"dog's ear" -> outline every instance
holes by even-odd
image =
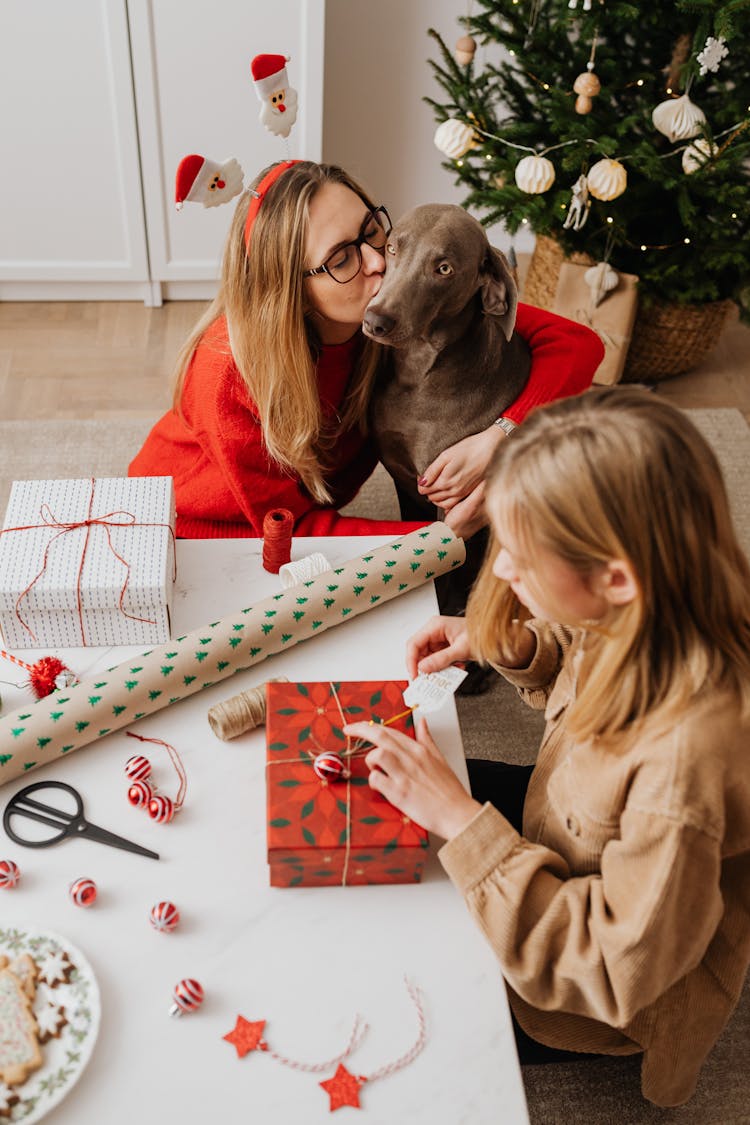
[[[507,340],[511,338],[514,329],[518,300],[517,286],[507,260],[501,252],[493,247],[489,247],[480,272],[482,279],[480,292],[484,314],[497,318]]]

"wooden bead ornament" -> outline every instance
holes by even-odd
[[[467,65],[473,60],[476,50],[477,44],[473,37],[465,35],[458,39],[455,46],[455,55],[457,62],[461,65]]]
[[[336,781],[349,777],[349,772],[346,767],[344,761],[339,754],[333,751],[324,751],[316,756],[313,762],[313,770],[320,779],[326,781]]]
[[[178,925],[180,921],[180,915],[176,906],[172,903],[168,901],[163,901],[155,904],[151,909],[149,916],[150,922],[153,928],[159,932],[168,933],[172,932]]]
[[[132,783],[128,790],[128,801],[135,807],[140,807],[147,806],[154,794],[154,790],[147,782],[138,780]]]
[[[96,885],[92,879],[85,877],[77,879],[70,884],[69,889],[70,896],[75,905],[84,908],[88,908],[94,905],[98,894]]]
[[[20,870],[14,861],[10,860],[0,860],[0,889],[12,889],[16,887],[20,879]]]
[[[204,990],[198,981],[190,978],[185,978],[176,984],[173,991],[173,998],[174,1002],[169,1010],[170,1015],[177,1016],[194,1011],[202,1004],[204,997]]]

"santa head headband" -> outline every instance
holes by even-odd
[[[272,185],[291,167],[299,163],[297,159],[280,162],[271,168],[256,186],[250,190],[251,196],[245,223],[245,241],[246,251],[249,251],[252,230],[259,210],[265,196]]]

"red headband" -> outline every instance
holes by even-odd
[[[246,252],[249,251],[251,234],[258,211],[268,190],[284,172],[301,161],[295,159],[285,161],[275,165],[263,178],[254,189],[250,189],[252,197],[248,209],[245,226],[245,240]]]

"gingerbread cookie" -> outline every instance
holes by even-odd
[[[59,950],[55,952],[50,952],[38,966],[38,979],[53,988],[62,983],[67,983],[74,967],[70,961],[66,952]]]
[[[2,1033],[0,1040],[0,1081],[12,1085],[25,1082],[30,1073],[42,1065],[42,1058],[37,1038],[37,1025],[32,1013],[30,1001],[17,977],[7,969],[1,969],[0,974],[0,1026]]]
[[[63,1028],[68,1023],[64,1006],[57,1005],[49,1001],[45,1006],[34,1012],[38,1028],[38,1040],[40,1044],[44,1044],[50,1039],[59,1037]]]

